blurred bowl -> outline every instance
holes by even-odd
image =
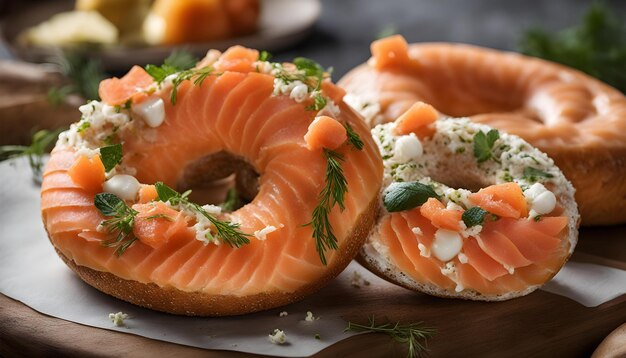
[[[294,44],[305,37],[318,18],[321,12],[321,4],[319,0],[261,0],[261,12],[258,31],[251,35],[217,41],[198,43],[190,43],[171,46],[127,46],[121,45],[109,47],[100,47],[92,45],[81,46],[79,50],[84,52],[88,57],[100,60],[104,69],[108,71],[123,71],[135,64],[160,64],[174,49],[183,49],[190,52],[199,57],[203,57],[209,49],[224,50],[233,45],[242,45],[248,47],[270,51],[276,51]],[[20,59],[33,62],[46,62],[52,57],[59,55],[61,49],[57,47],[43,47],[25,46],[17,41],[18,35],[25,30],[46,20],[56,13],[73,10],[74,1],[63,0],[32,5],[0,21],[0,35],[4,38],[13,54]]]

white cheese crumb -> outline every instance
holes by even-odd
[[[214,205],[210,204],[206,204],[208,205],[203,205],[202,208],[204,210],[208,213],[212,215],[220,215],[222,211],[222,208],[219,206]]]
[[[141,186],[138,180],[134,177],[130,175],[123,174],[115,175],[106,181],[103,185],[103,191],[109,193],[113,194],[117,196],[123,200],[135,200],[137,194]]]
[[[124,320],[129,318],[130,317],[126,314],[122,312],[118,312],[116,313],[111,313],[109,314],[109,318],[114,324],[114,325],[119,327],[125,325]]]
[[[468,260],[467,256],[463,253],[462,252],[458,254],[458,259],[460,263],[465,264],[469,261]]]
[[[435,234],[435,237],[431,248],[432,252],[436,258],[444,262],[448,261],[457,256],[461,249],[462,249],[463,243],[461,236],[456,232],[449,230],[442,229],[438,229]]]
[[[540,215],[548,214],[553,211],[556,206],[556,196],[550,191],[541,183],[534,183],[531,187],[524,191],[524,195],[531,209],[529,212],[529,218],[533,218]]]
[[[307,311],[305,319],[305,321],[310,322],[312,322],[320,318],[316,318],[311,311]]]
[[[268,335],[268,337],[271,343],[276,344],[285,344],[287,337],[283,330],[277,329],[275,329],[272,334]]]
[[[253,234],[258,240],[263,241],[267,239],[267,235],[277,230],[276,226],[269,225],[264,228],[260,230],[256,230]],[[281,226],[282,228],[282,223]]]
[[[305,100],[308,96],[308,89],[307,85],[299,81],[296,81],[300,83],[298,84],[294,87],[293,88],[290,93],[290,98],[294,99],[297,103],[300,103]]]
[[[279,317],[283,317],[288,316],[288,312],[284,311],[283,311],[279,313]]]
[[[457,283],[455,287],[455,292],[460,293],[458,292],[462,292],[464,289],[464,288],[460,283]]]
[[[397,139],[394,148],[394,160],[398,162],[402,163],[406,162],[410,160],[416,160],[421,157],[423,153],[423,149],[422,145],[420,141],[414,133],[410,133],[409,135],[403,135]]]
[[[377,117],[379,117],[381,109],[380,104],[374,100],[375,96],[373,95],[356,95],[349,93],[344,96],[344,102],[354,109],[363,116],[366,122],[370,124],[378,122]]]
[[[414,234],[419,235],[423,235],[423,233],[421,229],[422,228],[416,227],[414,227],[411,229]]]
[[[159,127],[163,123],[165,119],[165,115],[164,102],[161,98],[150,98],[132,107],[132,112],[144,120],[144,121],[149,127],[154,128]]]

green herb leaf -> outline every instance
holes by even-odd
[[[46,130],[40,130],[33,135],[31,144],[28,146],[10,145],[4,146],[0,146],[0,162],[10,159],[24,156],[28,158],[34,180],[40,184],[43,166],[43,155],[48,152],[57,139],[59,135],[65,128],[60,128],[52,131]]]
[[[237,191],[235,188],[232,188],[228,190],[225,200],[220,206],[224,211],[233,211],[240,207],[241,205],[242,204]]]
[[[171,103],[175,106],[177,99],[177,95],[179,86],[185,81],[192,80],[195,86],[202,86],[203,82],[209,75],[214,74],[214,68],[209,66],[195,69],[189,69],[178,73],[178,75],[173,79],[172,84],[172,91],[170,97]]]
[[[123,155],[122,150],[122,144],[115,144],[100,148],[100,156],[106,172],[110,171],[118,165],[122,160]]]
[[[524,168],[523,177],[527,180],[532,182],[536,182],[539,178],[544,178],[546,179],[555,177],[551,174],[532,167],[526,167]]]
[[[384,195],[383,200],[384,205],[388,212],[396,212],[408,210],[419,206],[425,203],[430,197],[439,199],[439,197],[431,186],[416,182],[393,182],[387,189]]]
[[[268,52],[264,50],[260,52],[259,55],[258,61],[269,61],[272,57],[272,55]]]
[[[157,182],[156,184],[155,182],[155,187],[158,197],[160,201],[165,202],[169,201],[173,198],[177,198],[181,195],[173,189],[161,182]]]
[[[417,357],[428,349],[426,347],[427,340],[436,335],[436,329],[424,326],[422,322],[407,324],[394,323],[376,324],[374,317],[370,317],[368,326],[349,322],[345,330],[347,332],[378,333],[386,334],[397,342],[402,344],[406,344],[408,349],[408,357]]]
[[[313,60],[306,58],[302,57],[298,57],[293,60],[294,64],[298,70],[304,71],[305,76],[310,77],[315,77],[319,79],[320,85],[324,75],[325,70],[322,66]]]
[[[467,228],[469,228],[478,225],[482,225],[484,221],[485,217],[489,212],[479,207],[473,207],[463,212],[462,216],[462,220],[465,224]]]
[[[181,51],[175,50],[165,59],[163,64],[160,66],[149,64],[145,66],[146,72],[159,84],[169,76],[176,73],[189,69],[194,66],[197,60],[192,54],[186,51]]]
[[[306,107],[305,110],[310,111],[318,111],[324,108],[327,104],[327,99],[320,93],[316,93],[313,98],[314,102],[313,104]]]
[[[497,139],[499,139],[499,131],[495,129],[491,129],[490,131],[485,134],[483,131],[480,131],[474,135],[473,140],[474,145],[473,150],[474,155],[478,163],[481,163],[490,159],[494,158],[492,150]]]
[[[347,182],[341,164],[345,158],[339,153],[328,149],[324,149],[324,155],[327,161],[327,165],[325,179],[325,185],[318,197],[318,204],[313,210],[311,222],[304,225],[306,226],[311,225],[313,230],[312,236],[316,241],[316,249],[320,257],[321,262],[325,265],[327,264],[325,252],[330,249],[338,249],[337,240],[330,222],[329,215],[334,205],[338,205],[340,210],[344,211],[344,198],[347,191]]]
[[[179,205],[188,210],[196,212],[207,218],[215,228],[217,236],[219,239],[230,247],[238,247],[251,243],[247,237],[252,235],[241,232],[238,224],[227,221],[222,221],[210,214],[199,205],[191,202],[187,198],[191,191],[189,190],[182,194],[180,194],[162,182],[158,182],[154,184],[160,201],[168,201],[174,205]],[[214,236],[209,233],[206,235],[211,238]]]
[[[554,34],[549,33],[540,29],[533,29],[525,33],[520,44],[519,48],[522,53],[560,63],[582,71],[605,82],[626,93],[626,30],[624,14],[610,9],[604,2],[594,1],[578,27],[566,29]]]
[[[60,67],[61,72],[70,79],[71,84],[60,88],[48,98],[53,102],[57,100],[62,101],[69,94],[75,93],[87,100],[99,100],[98,88],[101,80],[105,78],[105,74],[102,69],[100,62],[97,60],[88,58],[84,54],[76,52],[67,51],[51,60]]]
[[[124,206],[127,206],[122,199],[113,194],[109,193],[100,193],[95,195],[94,203],[95,207],[105,216],[114,216],[124,212]]]
[[[358,150],[362,150],[364,146],[364,143],[360,137],[353,129],[349,123],[345,123],[344,126],[345,127],[348,139],[348,143]]]
[[[118,256],[122,255],[137,239],[133,233],[133,227],[135,218],[138,212],[131,208],[121,199],[115,195],[110,193],[98,193],[94,199],[94,205],[103,215],[111,218],[104,221],[101,224],[109,234],[116,234],[115,238],[102,243],[103,246],[116,248],[115,254]]]

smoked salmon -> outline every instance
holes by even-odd
[[[284,305],[313,292],[344,269],[358,251],[377,215],[383,163],[367,126],[342,100],[343,91],[335,88],[319,65],[308,59],[296,59],[293,64],[272,63],[260,58],[259,52],[235,46],[222,54],[213,52],[195,68],[165,75],[152,67],[149,84],[144,70],[136,67],[124,78],[103,81],[100,90],[104,102],[91,102],[81,107],[83,118],[60,137],[45,170],[41,194],[42,217],[50,239],[60,256],[88,283],[110,295],[149,308],[177,314],[214,316],[246,313]],[[245,162],[258,178],[253,200],[233,212],[223,212],[220,207],[204,202],[195,203],[189,198],[187,177],[209,182],[233,174],[227,169],[219,171],[207,170],[218,153],[232,163]],[[104,181],[102,165],[106,171],[106,182],[94,183],[94,177]],[[325,142],[326,133],[333,138]]]
[[[430,103],[444,114],[455,117],[468,116],[472,121],[489,125],[512,134],[518,135],[550,156],[577,189],[576,196],[584,225],[606,225],[626,222],[626,164],[626,96],[615,89],[578,71],[550,62],[521,55],[461,44],[435,43],[408,44],[401,36],[393,36],[373,43],[371,47],[373,57],[365,64],[358,66],[340,80],[339,85],[347,90],[346,101],[362,113],[372,127],[378,124],[393,121],[418,100]]]
[[[578,211],[574,198],[574,189],[550,158],[518,137],[500,132],[490,127],[470,122],[467,118],[439,118],[435,122],[416,120],[410,122],[424,124],[407,126],[402,122],[416,115],[414,110],[410,110],[395,122],[377,125],[372,131],[385,163],[383,198],[385,210],[361,251],[359,261],[381,277],[408,288],[437,296],[489,301],[505,300],[527,294],[538,288],[556,274],[574,250],[577,240]],[[417,136],[425,126],[433,126],[432,135],[425,137]]]

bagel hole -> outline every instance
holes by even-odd
[[[221,151],[198,158],[189,163],[184,169],[181,177],[177,183],[177,190],[181,192],[192,190],[189,199],[193,202],[201,205],[208,204],[218,205],[224,203],[229,196],[236,195],[234,210],[252,201],[258,193],[258,181],[259,175],[251,164],[241,157],[225,151]]]
[[[447,156],[444,159],[439,161],[435,167],[430,168],[429,174],[430,178],[451,188],[458,189],[465,189],[474,192],[493,184],[485,178],[483,173],[467,163],[466,161],[456,160],[454,156]]]

